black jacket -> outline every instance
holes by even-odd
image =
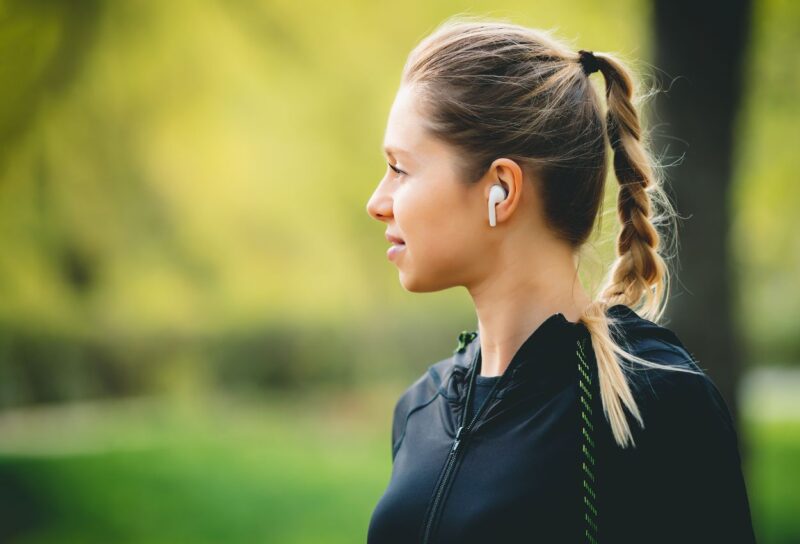
[[[451,356],[433,365],[400,396],[393,411],[391,480],[372,514],[368,531],[368,544],[413,543],[617,543],[755,543],[746,490],[742,475],[737,434],[727,406],[708,376],[668,370],[639,368],[630,380],[645,429],[626,411],[637,447],[622,449],[615,443],[601,405],[596,364],[587,328],[556,313],[540,325],[520,347],[504,373],[471,421],[462,421],[473,375],[480,372],[481,359],[477,332],[459,336],[464,345]],[[621,320],[624,336],[611,332],[629,351],[649,361],[670,365],[687,365],[699,371],[696,361],[671,331],[639,316],[627,306],[615,305],[607,311]]]

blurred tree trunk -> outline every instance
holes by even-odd
[[[691,2],[687,0],[657,0],[654,4],[655,67],[666,74],[659,74],[659,87],[669,91],[654,100],[656,123],[667,126],[653,134],[654,148],[665,163],[680,163],[667,169],[667,177],[679,215],[678,228],[679,255],[671,290],[673,296],[668,307],[669,324],[718,386],[737,421],[739,413],[736,398],[744,346],[737,331],[737,287],[729,235],[730,217],[729,190],[731,186],[737,117],[742,95],[742,70],[749,40],[752,7],[750,0]]]

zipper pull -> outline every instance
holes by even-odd
[[[457,448],[460,442],[462,434],[463,429],[463,425],[462,425],[458,427],[457,433],[451,451],[455,451]]]

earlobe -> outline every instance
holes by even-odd
[[[490,190],[488,201],[489,225],[495,228],[496,224],[496,211],[495,206],[507,198],[507,191],[501,184],[494,184]]]

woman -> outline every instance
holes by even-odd
[[[389,168],[366,206],[370,216],[387,224],[388,254],[408,292],[431,292],[464,285],[474,301],[479,327],[461,333],[455,354],[434,364],[401,395],[393,412],[391,481],[371,516],[369,543],[565,542],[614,543],[755,542],[735,431],[725,400],[672,331],[657,324],[667,295],[668,273],[655,224],[674,216],[642,137],[629,70],[613,55],[571,51],[549,33],[502,22],[451,19],[437,27],[409,55],[384,137]],[[592,232],[601,209],[606,175],[606,136],[613,151],[614,173],[619,184],[617,256],[595,300],[585,292],[577,275],[577,254]],[[606,114],[588,76],[598,71],[604,77],[607,106]]]

